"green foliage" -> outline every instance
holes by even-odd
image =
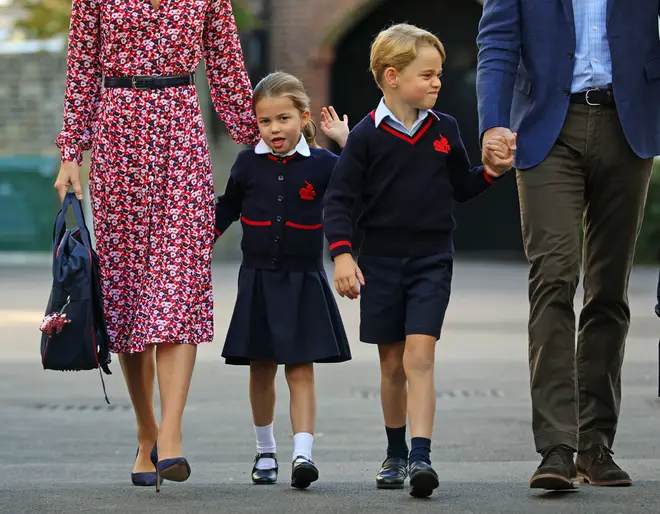
[[[644,221],[637,245],[636,250],[636,262],[640,264],[648,264],[660,262],[660,157],[655,161],[646,204],[645,216]]]
[[[25,16],[16,23],[16,28],[25,33],[27,37],[37,39],[49,39],[53,37],[64,35],[68,32],[71,4],[71,0],[12,0],[13,5],[25,11]],[[239,28],[244,30],[257,28],[260,22],[250,12],[244,5],[245,0],[232,0],[232,4],[236,21]]]

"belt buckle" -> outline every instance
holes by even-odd
[[[588,105],[593,106],[599,106],[603,104],[592,102],[589,99],[589,94],[592,92],[596,91],[600,91],[600,89],[596,88],[592,89],[590,89],[585,92],[585,100]]]
[[[152,78],[150,76],[146,75],[135,75],[131,77],[131,84],[133,89],[140,90],[144,90],[148,89],[148,86],[144,87],[140,87],[136,84],[136,80]]]

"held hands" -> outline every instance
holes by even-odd
[[[501,127],[496,127],[488,130],[484,133],[483,140],[482,160],[486,171],[490,176],[499,177],[511,169],[514,163],[514,157],[513,153],[517,148],[516,142],[517,138],[517,134],[510,131],[509,129]]]
[[[67,192],[68,192],[69,186],[72,186],[77,198],[82,201],[83,197],[83,193],[80,181],[80,170],[78,165],[74,162],[62,162],[59,173],[54,186],[58,193],[62,202],[63,202]]]
[[[331,105],[329,108],[323,107],[321,113],[321,131],[326,137],[336,142],[340,147],[344,148],[349,133],[348,118],[345,114],[341,120],[334,108]]]
[[[335,267],[334,282],[336,290],[341,297],[346,297],[352,300],[358,297],[360,292],[357,284],[356,279],[360,286],[364,286],[365,282],[363,274],[353,259],[351,253],[343,253],[334,258]]]

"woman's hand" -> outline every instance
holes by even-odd
[[[59,173],[55,183],[54,187],[58,192],[61,201],[63,202],[70,186],[72,186],[77,198],[82,201],[83,195],[80,179],[80,167],[74,162],[62,162]]]

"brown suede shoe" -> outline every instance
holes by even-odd
[[[572,448],[562,445],[557,445],[545,449],[542,453],[543,458],[538,468],[530,479],[530,488],[550,490],[564,490],[575,489],[579,485],[573,456],[574,452]]]
[[[581,482],[597,486],[602,486],[619,487],[632,485],[632,481],[628,473],[622,470],[614,461],[612,457],[613,453],[610,449],[602,445],[597,445],[587,450],[579,452],[576,460],[577,474]]]

